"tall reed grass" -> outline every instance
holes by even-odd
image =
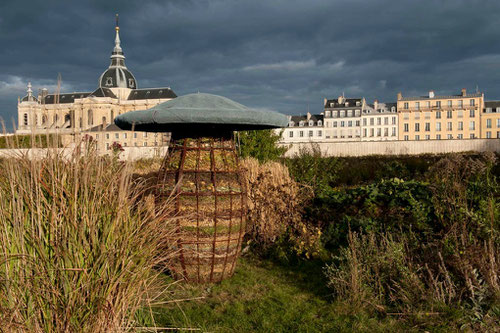
[[[144,308],[161,296],[163,289],[161,271],[152,267],[164,267],[169,257],[168,245],[164,241],[172,230],[170,220],[165,218],[168,203],[163,207],[155,206],[152,199],[144,198],[140,184],[134,184],[131,177],[132,171],[128,164],[119,163],[115,159],[99,157],[91,150],[82,157],[79,152],[67,159],[50,150],[47,157],[36,159],[23,157],[0,160],[0,324],[1,330],[21,332],[104,332],[127,331],[138,325],[138,312],[144,317]]]

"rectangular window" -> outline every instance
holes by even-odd
[[[147,146],[147,142],[143,142],[143,146]]]
[[[425,131],[430,131],[430,123],[425,123]]]
[[[430,140],[430,135],[425,135],[425,140]]]
[[[407,135],[405,135],[404,138],[405,141],[408,141],[409,140],[409,136]]]
[[[360,125],[360,121],[358,119],[355,124],[357,124],[355,125],[359,127]]]
[[[486,127],[488,128],[492,128],[492,121],[491,119],[487,119],[486,122]]]
[[[341,121],[340,123],[340,127],[345,127],[345,121]]]
[[[292,138],[293,138],[293,131],[290,131],[289,133],[289,137]]]
[[[453,136],[450,134],[448,134],[447,137],[447,139],[453,139]]]
[[[389,129],[388,128],[384,128],[384,136],[387,137],[389,135],[388,132]]]
[[[436,111],[436,119],[441,119],[441,111]]]
[[[348,127],[352,127],[352,121],[348,121]]]
[[[439,134],[437,134],[436,137],[437,140],[440,140],[441,139],[441,135]]]
[[[318,137],[322,137],[322,132],[320,129],[318,132]]]
[[[370,136],[373,137],[374,137],[374,130],[372,127],[370,130]]]
[[[304,132],[302,131],[299,132],[299,137],[304,137]]]
[[[106,139],[109,139],[110,137],[109,133],[106,134]]]
[[[473,139],[475,138],[475,134],[470,134],[470,138]]]
[[[500,119],[497,119],[496,123],[496,127],[499,128],[500,128]]]
[[[363,120],[363,126],[366,126],[367,125],[367,121],[365,117]]]
[[[488,131],[486,133],[486,138],[490,139],[491,137],[491,133],[492,132]]]
[[[457,112],[458,118],[462,118],[463,116],[463,110],[460,110]]]
[[[115,133],[115,139],[119,139],[119,133]]]
[[[334,121],[333,123],[333,127],[336,128],[337,126],[337,121]]]
[[[370,118],[370,125],[373,126],[374,124],[374,118]]]
[[[475,110],[473,109],[470,110],[470,115],[468,115],[472,118],[475,117]]]
[[[409,125],[410,124],[406,123],[404,125],[404,132],[409,132]]]
[[[384,125],[388,125],[389,123],[389,117],[385,117],[384,120]]]
[[[500,131],[497,131],[497,138],[500,138]]]
[[[377,117],[377,125],[381,125],[381,118],[379,117]]]
[[[475,100],[474,99],[470,99],[470,106],[474,106],[475,104]]]
[[[461,121],[459,122],[458,123],[458,130],[463,130],[463,122]]]
[[[426,107],[429,109],[431,106],[431,102],[429,101],[426,102]]]
[[[451,107],[452,105],[452,101],[450,100],[448,100],[448,107]]]
[[[415,102],[415,107],[418,111],[420,108],[420,103],[419,102]]]
[[[452,130],[452,122],[448,122],[447,125],[447,130],[450,131]]]
[[[441,101],[436,101],[436,107],[440,108],[441,106]]]
[[[408,109],[409,108],[409,104],[410,103],[406,102],[404,104],[404,109]]]
[[[438,122],[436,124],[436,131],[441,131],[441,124],[442,123]]]
[[[458,107],[462,108],[463,106],[463,100],[459,100],[458,103]]]
[[[475,121],[470,121],[470,125],[469,129],[471,130],[475,130]]]
[[[146,132],[144,132],[143,135],[144,138],[147,138],[148,137],[148,133]]]
[[[395,125],[396,123],[396,117],[392,117],[392,124]]]
[[[377,136],[380,137],[381,135],[381,128],[377,128]]]
[[[136,138],[137,138],[137,133],[134,133],[133,137]]]
[[[127,137],[127,133],[123,133],[123,138],[126,139]]]
[[[415,140],[420,140],[420,136],[419,135],[415,135]]]
[[[458,134],[457,137],[459,139],[463,139],[463,134]]]
[[[452,112],[453,111],[449,110],[447,112],[447,118],[450,119],[452,118]]]
[[[100,138],[99,137],[99,134],[96,134],[96,139]]]
[[[308,134],[309,137],[313,137],[313,131],[309,131]]]
[[[367,130],[365,127],[363,130],[363,136],[366,137],[367,137]]]
[[[415,131],[418,132],[420,131],[420,125],[419,127],[420,124],[419,123],[415,123]]]
[[[396,127],[393,127],[392,130],[392,136],[396,136]]]

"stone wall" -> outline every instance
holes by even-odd
[[[325,156],[356,156],[379,155],[407,155],[434,154],[475,151],[481,152],[488,151],[500,152],[500,139],[476,139],[456,140],[436,140],[414,141],[388,141],[366,142],[324,142],[284,144],[291,147],[286,154],[288,158],[298,153],[302,149],[306,149],[310,150],[314,146],[318,147]]]

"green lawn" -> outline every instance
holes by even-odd
[[[219,284],[198,286],[186,284],[178,285],[176,298],[188,298],[205,297],[201,299],[182,302],[155,309],[156,327],[199,328],[203,331],[216,332],[336,332],[367,331],[376,332],[413,331],[403,321],[390,317],[380,319],[359,311],[344,302],[334,302],[326,287],[322,269],[323,263],[317,262],[304,262],[291,266],[284,266],[269,260],[262,260],[246,257],[240,259],[234,276]]]

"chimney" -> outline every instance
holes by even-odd
[[[397,96],[397,100],[402,100],[402,93],[400,92],[398,92]]]
[[[433,90],[430,90],[429,93],[429,98],[434,98],[435,96],[435,94]]]
[[[307,112],[307,121],[309,121],[311,117],[311,116],[310,112]]]
[[[343,104],[345,101],[344,97],[343,96],[339,96],[338,98],[338,102],[339,104]]]
[[[377,98],[374,102],[374,106],[375,112],[378,108],[378,102]]]
[[[327,107],[327,98],[324,98],[324,106]]]
[[[466,96],[466,88],[462,88],[461,93],[462,91],[462,96]]]

